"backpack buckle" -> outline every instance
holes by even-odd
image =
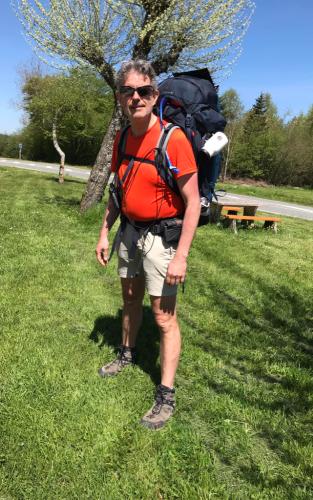
[[[192,123],[192,118],[190,114],[187,114],[185,120],[185,124],[186,128],[190,128]]]
[[[109,184],[109,192],[113,200],[115,207],[119,210],[121,209],[121,205],[120,194],[113,182]]]

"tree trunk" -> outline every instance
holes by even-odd
[[[221,180],[224,184],[226,178],[228,165],[230,153],[231,139],[231,137],[229,137],[228,140],[226,157],[225,158],[225,162],[224,160],[222,171]]]
[[[235,129],[235,123],[234,125],[232,121],[228,127],[227,134],[228,139],[227,150],[225,157],[225,161],[223,162],[223,166],[221,176],[221,181],[224,183],[227,175],[228,166],[231,153],[232,143],[233,138]]]
[[[95,162],[90,174],[85,191],[82,197],[80,207],[80,211],[83,212],[102,200],[103,194],[109,178],[110,176],[110,167],[112,154],[113,144],[116,133],[117,130],[122,126],[123,122],[122,114],[119,106],[116,105],[113,112],[112,118],[102,143]]]
[[[56,123],[55,121],[53,122],[52,131],[53,143],[55,148],[59,154],[60,156],[59,176],[59,182],[60,184],[64,183],[64,170],[65,158],[65,154],[61,149],[58,143],[57,138],[57,132]]]

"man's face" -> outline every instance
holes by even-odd
[[[149,117],[157,100],[159,93],[151,87],[151,83],[150,78],[135,71],[132,71],[127,74],[123,85],[118,94],[118,98],[124,113],[132,120],[136,119],[141,120]],[[132,89],[137,89],[139,86],[139,91],[132,91]]]

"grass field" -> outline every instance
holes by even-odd
[[[151,405],[154,388],[159,376],[158,337],[146,299],[143,325],[139,341],[138,366],[126,370],[116,378],[102,380],[97,375],[98,366],[112,359],[119,341],[121,300],[115,259],[106,271],[96,264],[94,253],[101,218],[102,206],[82,216],[77,212],[84,183],[71,179],[61,186],[50,175],[0,168],[0,193],[1,259],[0,263],[1,375],[0,413],[1,422],[0,499],[93,499],[307,499],[313,496],[312,397],[313,314],[313,224],[306,221],[284,218],[277,235],[260,229],[241,231],[236,235],[215,225],[199,228],[189,261],[189,272],[185,293],[179,295],[179,314],[183,338],[183,352],[177,378],[177,412],[165,429],[155,433],[139,426],[139,419]]]
[[[262,186],[252,183],[246,184],[242,183],[236,183],[236,181],[225,183],[218,182],[218,189],[223,189],[232,193],[236,193],[246,195],[287,202],[310,206],[313,206],[313,189],[283,186]]]

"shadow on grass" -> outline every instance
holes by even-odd
[[[64,207],[74,207],[76,208],[80,206],[80,200],[76,198],[70,198],[59,196],[45,196],[47,197],[43,197],[40,199],[42,203],[53,205],[56,205]]]
[[[312,333],[313,329],[313,318],[312,314],[313,300],[309,295],[301,295],[292,288],[284,284],[278,285],[270,284],[259,276],[249,272],[249,268],[238,267],[235,260],[224,254],[219,256],[214,254],[214,259],[221,269],[232,269],[234,277],[239,277],[243,283],[254,283],[255,294],[262,297],[262,304],[257,306],[258,311],[254,309],[252,304],[248,305],[235,294],[230,293],[215,283],[206,283],[207,288],[213,293],[213,301],[221,311],[221,317],[228,317],[243,326],[246,332],[247,329],[258,334],[246,340],[245,347],[250,347],[253,351],[257,348],[264,350],[264,346],[273,346],[276,350],[277,360],[305,368],[312,369],[313,343]],[[207,258],[204,254],[201,258]]]
[[[140,368],[149,375],[151,379],[156,385],[160,383],[160,368],[158,363],[159,349],[159,333],[150,308],[144,305],[143,312],[143,322],[139,332],[136,345],[137,355],[137,363]],[[121,340],[122,310],[119,310],[117,316],[100,316],[95,320],[94,327],[88,338],[97,343],[100,349],[106,345],[114,348],[115,352],[117,353]]]
[[[258,286],[264,290],[263,310],[258,314],[250,307],[237,298],[218,288],[214,289],[215,301],[221,311],[221,317],[227,316],[237,323],[242,325],[243,334],[236,337],[235,343],[224,334],[222,343],[218,345],[210,340],[207,335],[200,337],[196,344],[203,349],[213,353],[224,360],[230,368],[227,379],[229,383],[225,381],[217,382],[206,377],[206,381],[216,392],[228,394],[246,404],[276,411],[281,411],[286,415],[306,413],[309,409],[311,394],[313,390],[313,379],[309,381],[300,377],[298,370],[302,368],[308,371],[312,369],[313,342],[309,337],[313,327],[312,319],[308,315],[308,307],[300,296],[283,287],[279,289],[272,289],[266,284],[258,281]],[[273,392],[266,398],[262,397],[262,392],[254,393],[252,397],[243,389],[249,378],[259,384],[264,384],[264,390]],[[280,385],[281,390],[277,391],[272,390],[274,385]],[[276,367],[271,374],[271,362]],[[281,374],[276,373],[281,365]],[[258,353],[258,361],[256,361],[255,353]],[[233,384],[234,380],[240,384]]]
[[[225,253],[221,255],[214,255],[215,262],[221,270],[226,269],[232,270],[235,279],[244,285],[248,283],[251,293],[255,293],[256,300],[246,300],[240,297],[240,289],[227,286],[223,287],[208,276],[206,286],[209,291],[209,300],[218,311],[219,318],[225,318],[214,332],[208,325],[198,324],[188,310],[180,312],[189,329],[198,332],[193,341],[194,345],[221,361],[221,367],[214,372],[200,366],[202,381],[222,398],[231,398],[247,413],[258,416],[256,426],[259,438],[288,465],[294,465],[297,461],[297,455],[286,444],[293,440],[301,446],[307,446],[307,436],[310,431],[309,414],[312,404],[313,379],[312,375],[313,335],[312,298],[308,292],[309,287],[301,292],[291,283],[276,283],[267,280],[246,267],[239,267],[234,259]],[[252,468],[242,468],[241,473],[246,480],[252,483],[261,482],[261,472]],[[195,310],[197,306],[197,298],[189,297],[191,310]],[[206,250],[202,248],[202,259],[211,258],[205,255]],[[276,423],[284,422],[281,426]]]

